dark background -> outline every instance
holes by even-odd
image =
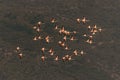
[[[120,80],[120,27],[120,0],[0,0],[0,80]],[[97,35],[95,39],[96,44],[89,46],[90,45],[85,45],[87,54],[84,57],[80,58],[79,57],[74,61],[66,63],[61,63],[63,62],[56,63],[49,61],[45,63],[43,63],[39,62],[39,57],[31,53],[34,53],[36,49],[34,46],[38,44],[36,43],[32,43],[31,38],[33,37],[32,26],[38,22],[40,20],[44,21],[48,21],[51,17],[54,17],[58,19],[58,21],[66,25],[70,25],[75,28],[76,24],[72,22],[74,21],[73,20],[79,17],[81,17],[85,16],[92,21],[91,22],[90,24],[95,24],[99,26],[103,29],[103,32]],[[23,46],[25,55],[31,55],[24,58],[21,60],[19,60],[14,52],[14,50],[18,45]]]

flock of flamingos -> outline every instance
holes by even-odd
[[[47,24],[40,21],[35,25],[33,27],[34,33],[35,31],[35,36],[33,38],[34,43],[35,41],[39,41],[42,45],[39,45],[42,47],[38,50],[40,50],[40,60],[43,62],[50,58],[52,59],[50,60],[57,61],[64,61],[62,62],[74,60],[76,56],[82,56],[86,53],[84,51],[79,49],[75,49],[75,46],[71,46],[70,44],[78,44],[79,39],[81,39],[78,37],[86,38],[82,41],[87,43],[89,44],[93,44],[94,42],[93,40],[95,36],[97,33],[102,31],[102,29],[101,28],[96,26],[96,25],[91,26],[89,25],[85,27],[83,27],[79,28],[84,30],[84,32],[82,32],[82,33],[77,30],[68,30],[69,28],[66,29],[66,27],[58,25],[57,22],[58,21],[54,18],[52,18],[49,23],[49,24],[53,24],[53,27],[49,26],[46,27],[45,24]],[[87,20],[86,17],[82,17],[84,18],[77,18],[76,21],[77,24],[81,24],[85,25],[86,23],[90,21],[91,20]],[[17,55],[18,53],[18,58],[21,59],[24,57],[25,57],[23,51],[22,53],[21,47],[17,46],[15,51],[16,51]],[[47,27],[50,27],[49,28],[50,29],[46,31],[51,31],[49,32],[44,31],[47,29]],[[75,45],[78,46],[80,45]]]

